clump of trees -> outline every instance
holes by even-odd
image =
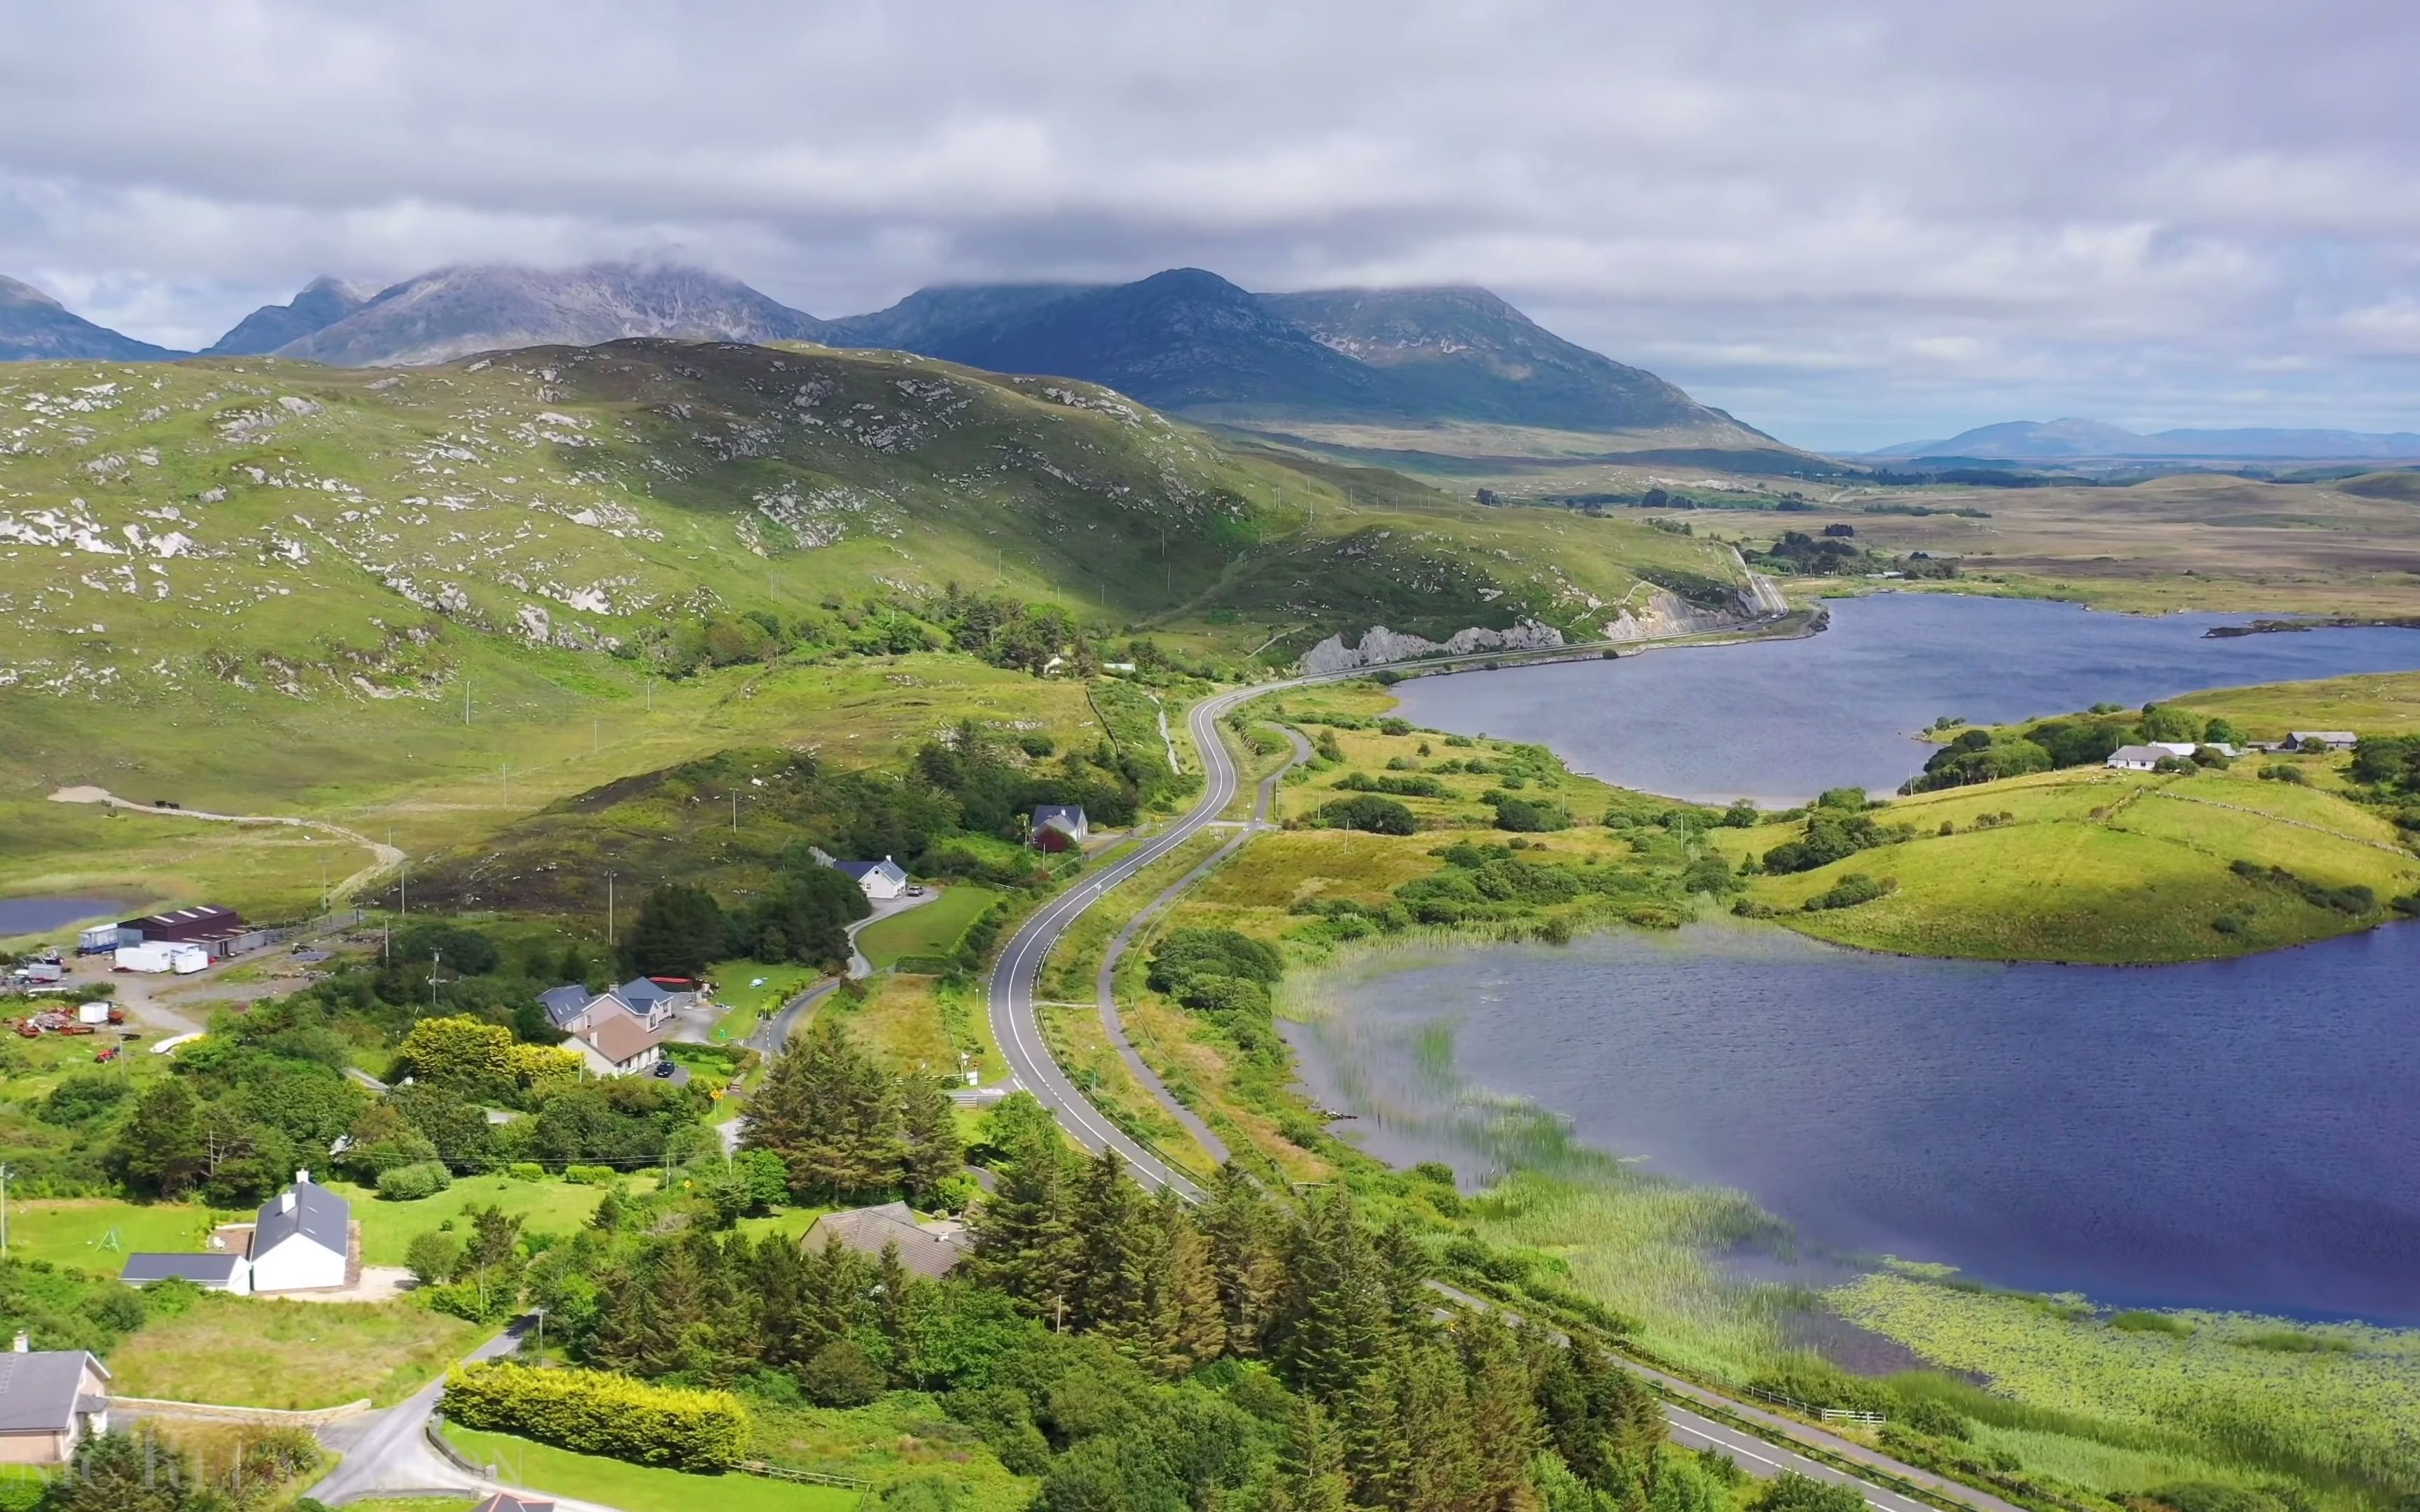
[[[2154,702],[2146,704],[2133,717],[2106,705],[2085,715],[2037,720],[2018,727],[1965,729],[1929,758],[1923,771],[1900,787],[1903,794],[1929,792],[2031,773],[2102,764],[2121,746],[2149,742],[2195,743],[2195,764],[2224,764],[2226,758],[2214,746],[2245,747],[2251,743],[2242,729],[2224,717],[2206,719],[2180,709]]]
[[[726,912],[709,891],[694,884],[672,883],[652,890],[644,901],[622,949],[627,967],[644,974],[699,978],[712,962],[740,955],[769,963],[794,962],[837,968],[848,958],[847,926],[871,915],[871,903],[858,883],[802,856],[779,872],[745,909]]]
[[[1908,825],[1884,826],[1867,812],[1868,797],[1862,789],[1843,788],[1825,791],[1808,810],[1801,838],[1765,851],[1761,862],[1765,872],[1782,875],[1814,870],[1868,849],[1913,837]]]
[[[800,1201],[830,1202],[900,1195],[923,1206],[964,1201],[963,1148],[952,1105],[939,1081],[930,1074],[892,1074],[856,1046],[833,1016],[824,1014],[771,1064],[762,1086],[747,1106],[742,1149],[768,1153],[779,1161],[790,1194]]]

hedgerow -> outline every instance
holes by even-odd
[[[611,1372],[579,1369],[542,1369],[500,1363],[453,1368],[447,1377],[442,1408],[449,1420],[465,1427],[515,1433],[565,1449],[695,1473],[723,1472],[740,1464],[750,1433],[749,1418],[739,1399],[730,1393],[659,1386]]]

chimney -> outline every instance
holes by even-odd
[[[30,1341],[28,1333],[21,1330],[15,1334],[13,1341],[13,1352],[22,1354],[30,1352]]]
[[[311,1183],[311,1174],[307,1168],[302,1168],[296,1172],[295,1181],[298,1186]]]

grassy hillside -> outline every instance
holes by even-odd
[[[1533,616],[1588,634],[1650,569],[1665,579],[1727,579],[1727,557],[1640,525],[1479,508],[1392,475],[1240,454],[1105,390],[1065,380],[1008,378],[896,354],[638,341],[379,374],[253,357],[126,367],[86,362],[25,364],[0,382],[0,888],[112,885],[172,900],[237,887],[263,912],[298,908],[363,862],[360,851],[314,841],[44,804],[53,788],[83,784],[221,811],[330,817],[418,853],[462,843],[558,797],[736,745],[783,744],[878,762],[955,717],[1025,720],[1091,739],[1081,689],[950,654],[937,606],[953,587],[1063,610],[1079,637],[1145,634],[1191,657],[1280,661],[1327,634],[1385,623],[1433,636]],[[781,634],[705,666],[707,628],[753,617]]]
[[[2420,862],[2382,815],[2318,788],[2257,779],[2253,762],[2227,770],[2172,776],[2078,767],[1898,798],[1871,814],[1882,825],[1913,826],[1913,839],[1863,851],[1808,872],[1754,879],[1748,900],[1777,910],[1788,926],[1838,943],[1916,954],[2104,964],[2149,964],[2248,953],[2370,927],[2392,916],[2386,903],[2420,888]],[[1713,832],[1714,843],[1733,862],[1799,838],[1803,825],[1792,822]],[[1807,912],[1803,905],[1856,873],[1896,889],[1855,905]],[[2298,884],[2370,889],[2371,905],[2351,909],[2316,901]],[[2243,875],[2235,863],[2254,862],[2262,874]],[[2294,758],[2318,772],[2325,758]]]

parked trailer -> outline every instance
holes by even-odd
[[[114,957],[114,970],[145,973],[162,973],[175,970],[173,948],[167,945],[142,944],[116,948]]]
[[[109,1007],[106,1003],[99,1001],[88,1001],[79,1005],[76,1011],[76,1016],[79,1023],[87,1026],[100,1026],[108,1023]]]
[[[173,945],[168,947],[170,957],[170,969],[177,974],[191,974],[206,970],[210,964],[213,958],[209,950],[200,946],[193,945]]]

